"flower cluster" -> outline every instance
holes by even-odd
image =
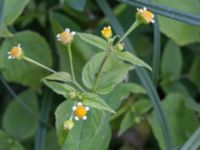
[[[115,40],[117,36],[112,37],[113,35],[112,31],[111,26],[104,27],[101,32],[102,36],[107,40],[108,44],[113,44],[113,45],[112,45],[116,50],[121,51],[124,49],[124,43],[121,42],[127,37],[127,35],[132,31],[139,25],[142,23],[148,24],[149,23],[154,23],[154,17],[153,13],[149,11],[145,8],[145,7],[141,9],[137,9],[137,13],[136,16],[137,20],[133,24],[125,34],[121,37],[119,41],[114,45],[114,38]],[[87,118],[87,114],[90,109],[88,106],[83,105],[81,101],[82,99],[82,95],[75,91],[72,91],[68,94],[69,100],[75,100],[75,103],[73,107],[72,106],[71,116],[69,119],[64,122],[64,130],[68,130],[72,129],[74,125],[73,118],[76,120],[86,120]],[[12,48],[8,53],[9,54],[8,59],[23,59],[35,64],[54,73],[56,72],[53,70],[25,56],[22,49],[20,44],[18,44],[18,45]],[[63,44],[68,44],[70,50],[69,51],[69,55],[71,51],[70,43],[73,41],[75,33],[77,32],[71,31],[71,33],[69,28],[66,28],[64,31],[56,35],[58,41],[59,41]],[[73,76],[73,67],[71,67],[72,73]],[[72,58],[71,61],[72,66],[73,66],[72,62]],[[138,120],[140,119],[135,120],[138,121]],[[68,57],[71,58],[73,57]]]

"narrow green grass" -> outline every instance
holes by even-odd
[[[180,149],[181,150],[197,150],[200,146],[200,140],[199,142],[200,138],[200,126],[193,134],[189,139]]]
[[[200,26],[200,16],[198,15],[186,13],[172,8],[168,8],[168,7],[155,4],[150,3],[152,2],[147,2],[140,0],[141,1],[137,0],[119,0],[120,2],[125,3],[132,6],[143,7],[145,6],[146,7],[155,13],[166,17],[180,21],[186,23],[193,25]]]

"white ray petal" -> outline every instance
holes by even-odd
[[[12,55],[11,57],[9,54],[8,59],[12,59]]]
[[[78,122],[79,118],[80,117],[75,116],[75,120],[77,120]]]
[[[86,111],[89,111],[91,109],[87,106],[85,107]]]
[[[60,38],[60,34],[57,34],[56,37],[59,38]]]
[[[83,116],[83,120],[86,120],[87,118],[87,116]]]
[[[65,32],[70,32],[70,30],[71,29],[67,28],[66,27]]]
[[[75,106],[73,106],[72,109],[74,111],[78,108]]]
[[[78,106],[82,106],[82,103],[80,102],[77,103]]]
[[[72,31],[71,34],[73,36],[77,33],[74,31]]]

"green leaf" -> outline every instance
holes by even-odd
[[[20,0],[20,4],[18,0],[6,0],[4,1],[3,10],[3,22],[5,25],[9,25],[13,24],[16,19],[17,19],[24,9],[27,4],[28,4],[29,0]],[[15,9],[12,9],[13,8]]]
[[[133,83],[121,83],[115,87],[109,94],[105,95],[103,95],[103,99],[105,99],[109,106],[110,106],[115,110],[117,110],[119,107],[123,99],[125,99],[130,93],[139,94],[146,94],[146,90],[145,92],[144,88],[137,84]]]
[[[120,128],[118,132],[119,137],[121,135],[128,129],[133,125],[134,119],[135,116],[131,110],[127,112],[123,118],[121,124],[120,123]]]
[[[57,81],[60,82],[58,81],[63,82],[67,82],[65,83],[70,82],[72,82],[72,79],[69,73],[65,72],[57,72],[55,73],[50,75],[44,78],[43,80],[50,80]]]
[[[92,45],[102,50],[106,50],[108,45],[106,41],[103,39],[95,35],[91,34],[82,33],[78,33],[77,36],[79,36],[81,40],[82,40],[87,43]]]
[[[198,117],[195,112],[188,108],[184,100],[184,97],[181,95],[177,93],[170,93],[172,94],[168,94],[167,96],[163,101],[162,105],[167,117],[169,123],[170,131],[173,141],[175,147],[178,147],[185,142],[190,135],[192,135],[192,134],[199,125],[199,122]],[[153,112],[149,117],[149,121],[154,134],[159,143],[161,149],[164,150],[165,150],[164,142],[161,133],[159,125],[156,119],[155,112]],[[181,135],[182,136],[177,136],[177,135]]]
[[[111,91],[115,85],[123,80],[128,72],[130,70],[133,68],[132,65],[126,64],[113,57],[112,52],[108,57],[100,73],[99,72],[99,77],[97,82],[96,85],[96,92],[98,93],[105,94]],[[82,80],[84,84],[87,88],[92,89],[94,85],[93,85],[95,81],[96,77],[96,75],[99,69],[102,62],[102,61],[106,55],[106,53],[105,52],[101,52],[92,57],[90,61],[88,62],[87,63],[83,69],[82,76]]]
[[[7,135],[4,131],[0,130],[0,150],[24,150],[23,146],[16,140],[13,139]]]
[[[199,31],[200,33],[200,28],[196,26],[192,26],[188,24],[183,23],[175,20],[170,19],[165,17],[159,16],[159,21],[161,32],[162,32],[172,39],[178,44],[183,46],[184,45],[185,45],[196,42],[200,42],[200,38]],[[197,0],[190,1],[184,0],[175,0],[177,1],[171,0],[167,1],[159,0],[153,0],[154,3],[170,7],[170,8],[174,8],[178,10],[181,10],[187,13],[193,13],[199,15],[200,15],[198,4],[200,2]]]
[[[55,129],[51,129],[51,130],[47,132],[45,142],[45,149],[43,150],[59,150],[60,149],[59,146],[57,139],[56,133]]]
[[[72,80],[70,75],[68,73],[64,72],[59,72],[48,76],[43,79],[44,84],[48,86],[50,88],[56,93],[62,95],[66,98],[68,98],[68,93],[74,91],[76,91],[75,88],[73,88],[71,84],[72,84]]]
[[[128,62],[134,65],[134,66],[145,67],[150,70],[152,71],[151,67],[143,61],[131,53],[126,51],[121,52],[117,51],[115,53],[117,57],[118,57],[122,60],[126,62]]]
[[[9,29],[5,26],[7,25],[2,24],[1,28],[0,29],[0,37],[10,37],[14,35],[8,30]]]
[[[86,92],[82,94],[83,98],[83,104],[86,105],[90,106],[91,107],[95,108],[99,110],[104,110],[108,111],[112,113],[116,113],[115,112],[111,107],[110,109],[110,106],[106,104],[102,98],[95,94],[91,93],[86,93]]]
[[[21,46],[24,51],[25,55],[49,67],[51,67],[52,63],[52,59],[50,49],[45,39],[42,37],[37,33],[29,31],[24,31],[16,34],[12,37],[11,38],[7,38],[2,44],[0,50],[0,69],[2,72],[6,80],[12,82],[19,83],[23,85],[33,87],[37,87],[40,83],[40,79],[48,74],[49,73],[45,70],[35,65],[25,61],[21,60],[9,60],[8,57],[8,52],[12,47],[18,45],[16,44],[21,43]]]
[[[176,82],[171,83],[162,85],[161,86],[163,90],[166,94],[176,92],[181,94],[185,96],[189,96],[189,92],[188,92],[186,87],[183,86],[185,85],[181,85],[183,84]]]
[[[200,74],[200,68],[199,70],[200,66],[200,57],[198,57],[200,56],[196,57],[193,64],[192,65],[189,75],[189,77],[194,83],[198,88],[199,92],[200,90],[200,82],[199,78]]]
[[[16,138],[22,140],[27,139],[31,137],[35,134],[37,127],[38,123],[38,119],[29,112],[27,112],[27,110],[15,100],[11,102],[7,108],[3,117],[3,127],[8,134],[11,135]],[[35,113],[39,113],[37,99],[36,95],[31,90],[27,90],[19,95],[20,99],[24,101],[23,102],[31,108],[31,110],[35,112]]]
[[[72,108],[74,104],[72,101],[65,101],[61,103],[57,108],[55,112],[56,122],[56,128],[58,139],[60,145],[63,145],[64,142],[68,132],[64,130],[64,122],[70,118],[72,112]]]
[[[79,11],[83,11],[86,4],[86,0],[60,0],[61,3],[63,3],[72,8]]]
[[[177,79],[180,75],[182,67],[182,56],[181,51],[177,44],[176,45],[173,41],[169,41],[165,47],[164,52],[162,57],[161,66],[161,74],[164,79],[167,78],[170,80]]]
[[[174,83],[169,84],[165,85],[162,85],[162,89],[164,90],[165,94],[167,94],[175,92],[180,94],[184,96],[184,99],[188,107],[193,110],[199,113],[200,113],[200,104],[197,102],[191,97],[190,96],[190,92],[189,94],[188,88],[186,88],[183,84],[176,82]]]
[[[66,98],[68,98],[68,93],[74,91],[76,91],[73,87],[65,83],[61,83],[50,81],[44,80],[43,82],[56,93],[65,97]]]
[[[97,111],[91,108],[88,112],[87,116],[87,120],[83,120],[75,121],[74,123],[74,127],[70,130],[68,132],[63,129],[63,123],[70,118],[72,112],[73,102],[69,101],[65,101],[59,105],[57,109],[55,114],[56,116],[56,127],[59,140],[62,145],[62,150],[68,149],[71,150],[91,150],[98,149],[102,150],[107,148],[108,146],[111,135],[111,130],[108,123],[108,120],[104,112],[100,111]]]
[[[134,103],[133,106],[134,109],[136,114],[139,115],[143,115],[143,114],[148,112],[152,107],[152,106],[149,100],[145,99],[140,99]]]

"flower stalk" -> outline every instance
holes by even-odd
[[[52,69],[44,65],[39,63],[40,62],[35,61],[32,59],[26,56],[24,56],[23,59],[38,66],[53,73],[55,73],[57,72]]]
[[[97,72],[96,75],[95,79],[92,90],[94,92],[96,92],[97,82],[98,84],[99,77],[104,65],[106,62],[108,58],[110,51],[108,51],[103,59]]]
[[[76,80],[74,72],[73,61],[72,55],[71,44],[70,42],[67,46],[69,58],[70,63],[70,67],[72,76],[72,80],[75,81],[76,81]]]
[[[138,27],[141,23],[139,20],[136,20],[129,28],[126,32],[120,39],[117,43],[116,45],[122,42],[132,31]]]

